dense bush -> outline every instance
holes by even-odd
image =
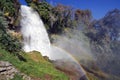
[[[18,0],[0,0],[0,10],[4,12],[5,14],[11,16],[15,16],[13,17],[17,16],[18,9],[15,8],[19,8],[19,7],[18,3],[19,5]]]
[[[12,53],[16,53],[20,51],[21,49],[21,44],[17,39],[13,37],[8,33],[7,29],[8,25],[7,27],[8,23],[4,17],[2,12],[0,12],[0,46],[6,50]]]

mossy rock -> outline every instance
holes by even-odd
[[[43,57],[40,52],[35,51],[31,51],[33,52],[30,52],[27,54],[29,58],[30,57],[33,61],[38,62],[46,62],[46,61]]]

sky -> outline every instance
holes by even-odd
[[[120,0],[47,0],[47,3],[48,1],[51,5],[55,5],[59,3],[69,6],[71,6],[75,9],[83,9],[83,10],[87,9],[91,10],[93,18],[95,19],[99,19],[105,16],[106,13],[111,10],[116,9],[114,8],[120,9]],[[25,0],[20,0],[21,4],[27,4],[23,1]]]

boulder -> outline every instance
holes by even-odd
[[[12,66],[12,64],[6,61],[0,61],[0,80],[8,80],[14,78],[14,76],[17,72],[18,74],[18,70],[14,68],[16,67]]]

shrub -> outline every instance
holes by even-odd
[[[15,38],[10,35],[7,30],[8,24],[8,23],[4,17],[2,12],[0,10],[0,46],[4,49],[12,53],[18,53],[21,49],[21,44],[18,39]]]

